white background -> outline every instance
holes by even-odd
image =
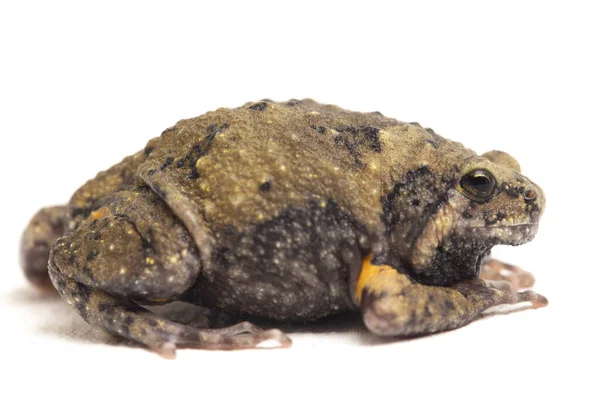
[[[0,318],[2,397],[14,390],[28,396],[106,398],[200,398],[354,398],[381,396],[385,398],[522,398],[526,395],[598,399],[597,285],[598,279],[598,148],[600,99],[599,14],[591,2],[420,2],[409,5],[398,2],[252,1],[243,2],[216,1],[203,5],[108,2],[2,2],[0,6],[0,93],[1,211]],[[292,349],[231,352],[180,350],[176,361],[167,361],[141,348],[104,344],[112,339],[89,328],[65,303],[51,296],[42,296],[27,285],[18,268],[18,239],[30,216],[41,206],[65,202],[80,184],[144,145],[176,121],[224,106],[233,107],[266,97],[280,100],[309,97],[358,111],[375,111],[406,121],[417,121],[480,152],[498,148],[510,152],[521,162],[524,173],[546,189],[547,207],[537,239],[523,247],[498,249],[495,254],[535,272],[538,290],[551,300],[548,308],[488,318],[459,330],[417,340],[382,342],[356,329],[336,334],[296,333]]]

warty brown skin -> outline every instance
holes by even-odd
[[[487,262],[491,247],[497,244],[519,245],[533,239],[545,202],[542,190],[520,173],[520,165],[505,152],[491,152],[481,156],[414,123],[405,123],[374,113],[353,112],[309,100],[275,103],[267,100],[233,109],[219,109],[196,118],[181,121],[147,144],[146,148],[100,174],[76,191],[68,205],[40,212],[25,232],[22,246],[24,271],[39,285],[45,282],[41,259],[49,258],[49,277],[63,298],[91,324],[168,353],[180,344],[210,348],[248,348],[272,337],[287,345],[290,341],[279,330],[263,331],[249,324],[222,331],[198,330],[160,318],[139,306],[181,300],[233,313],[287,320],[311,320],[348,310],[360,310],[368,328],[379,335],[414,335],[455,328],[469,323],[492,305],[531,301],[535,307],[546,305],[544,297],[503,283],[487,282],[479,278],[505,276],[501,262]],[[528,273],[507,265],[507,272],[518,278]]]

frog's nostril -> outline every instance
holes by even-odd
[[[529,201],[535,200],[537,196],[535,192],[532,190],[528,190],[523,193],[525,201],[526,200]]]

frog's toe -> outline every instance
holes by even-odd
[[[539,308],[546,307],[549,303],[548,299],[544,296],[540,294],[530,290],[526,290],[517,294],[520,302],[529,302],[532,304],[532,308],[536,309]]]
[[[490,259],[483,264],[481,274],[481,278],[487,280],[500,281],[500,280],[509,282],[516,290],[531,287],[534,285],[535,281],[533,274],[519,267],[499,261],[495,259]]]
[[[246,332],[224,331],[228,329],[214,330],[197,329],[195,333],[189,334],[182,334],[181,336],[174,338],[176,344],[181,347],[187,347],[211,349],[222,350],[231,350],[261,348],[275,348],[279,347],[284,348],[291,346],[291,339],[280,330],[276,329],[264,330],[254,327],[253,332]]]

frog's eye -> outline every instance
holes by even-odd
[[[493,175],[489,172],[485,170],[476,170],[468,173],[460,179],[459,186],[460,191],[469,198],[476,201],[488,201],[495,193],[496,181]]]

